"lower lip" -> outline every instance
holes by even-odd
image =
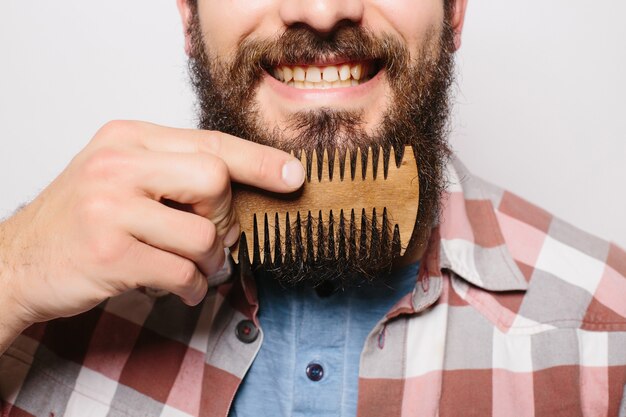
[[[376,75],[366,82],[356,86],[336,88],[318,89],[302,89],[291,87],[275,78],[266,72],[262,81],[265,83],[280,96],[289,100],[310,102],[321,101],[339,101],[354,100],[367,95],[380,84],[383,74],[383,69],[376,74]]]

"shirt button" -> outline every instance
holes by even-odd
[[[236,335],[238,339],[242,342],[247,343],[252,343],[258,338],[259,331],[256,325],[250,320],[243,320],[238,323],[236,330]]]
[[[322,366],[320,364],[316,363],[311,363],[307,366],[306,371],[307,377],[312,381],[316,382],[321,380],[323,378],[324,374],[324,370]]]

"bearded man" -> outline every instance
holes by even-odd
[[[199,99],[200,130],[181,130],[140,122],[117,121],[106,124],[43,194],[0,225],[0,393],[2,416],[441,416],[626,415],[622,402],[626,373],[626,256],[622,250],[583,233],[523,200],[473,177],[449,151],[446,140],[454,53],[460,47],[467,0],[255,0],[251,1],[179,0],[192,81]],[[410,242],[403,258],[356,261],[348,271],[331,257],[319,268],[246,268],[234,266],[225,253],[241,236],[232,201],[232,183],[239,183],[276,193],[290,193],[302,187],[306,171],[288,151],[347,153],[368,147],[399,150],[412,147],[419,170],[419,210]]]

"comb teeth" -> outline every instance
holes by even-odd
[[[323,150],[295,151],[291,153],[296,157],[302,160],[305,167],[307,180],[309,182],[314,181],[315,177],[320,182],[326,180],[331,181],[336,180],[335,176],[339,174],[339,180],[343,181],[346,177],[346,170],[349,170],[349,178],[354,181],[359,176],[363,179],[369,178],[376,180],[381,171],[386,180],[389,170],[389,160],[393,160],[396,167],[400,167],[404,153],[404,148],[358,148],[354,151],[340,150]],[[304,153],[304,159],[301,158]]]
[[[238,185],[233,187],[233,202],[243,233],[238,245],[230,249],[236,260],[248,263],[253,267],[275,268],[285,264],[311,268],[318,262],[328,260],[353,261],[401,256],[406,249],[416,221],[419,196],[418,175],[414,152],[403,148],[397,152],[391,147],[371,150],[341,151],[302,151],[293,153],[305,165],[307,180],[302,189],[292,194],[281,195]]]
[[[264,243],[262,251],[257,242],[253,246],[253,258],[245,260],[248,255],[248,245],[244,232],[240,241],[238,261],[250,262],[253,269],[261,265],[266,269],[279,267],[283,264],[301,264],[311,267],[317,262],[330,259],[345,260],[365,260],[370,257],[375,259],[381,257],[389,258],[399,255],[400,247],[399,227],[395,226],[393,238],[389,232],[388,222],[385,210],[382,216],[376,214],[376,209],[367,214],[363,208],[360,216],[355,216],[352,210],[349,223],[341,210],[339,224],[335,226],[334,213],[331,211],[326,219],[320,211],[316,217],[309,212],[303,222],[298,214],[295,225],[291,226],[287,215],[282,220],[276,213],[274,225],[274,241],[270,242],[269,232],[271,228],[265,216],[264,227]],[[289,240],[293,233],[296,237],[295,250]],[[303,229],[305,233],[305,245],[301,245]],[[285,237],[285,244],[281,246],[281,235]],[[389,241],[393,239],[394,245],[390,246]],[[254,242],[260,241],[255,238]]]

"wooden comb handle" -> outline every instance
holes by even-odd
[[[301,252],[314,257],[319,250],[327,250],[339,255],[343,239],[350,239],[349,227],[351,222],[359,227],[361,236],[353,236],[357,249],[361,252],[371,250],[372,234],[377,233],[375,228],[390,227],[395,236],[398,255],[404,254],[416,223],[419,199],[418,169],[412,147],[405,147],[401,162],[396,166],[394,150],[390,150],[385,159],[383,150],[379,149],[376,165],[370,149],[364,156],[359,149],[355,155],[347,153],[342,161],[336,156],[331,163],[325,151],[320,162],[313,151],[310,162],[303,151],[301,161],[305,167],[309,167],[307,179],[299,191],[289,194],[278,194],[238,184],[233,185],[233,205],[245,238],[230,248],[233,258],[238,261],[241,243],[246,246],[248,254],[253,254],[256,259],[253,263],[277,262],[277,257],[291,256],[296,250],[296,236],[307,236],[305,223],[313,217],[316,223],[314,235],[301,238],[298,244],[305,245]],[[339,220],[342,214],[345,219],[343,231],[339,226]],[[356,155],[356,166],[350,169],[350,162]],[[335,226],[328,228],[328,221],[332,218]],[[299,229],[296,225],[297,218],[301,220]],[[327,228],[318,227],[320,220]],[[361,229],[367,223],[366,231]]]

